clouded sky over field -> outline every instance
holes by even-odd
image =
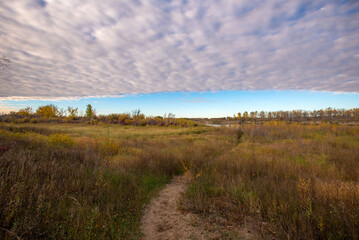
[[[105,98],[111,96],[129,96],[126,94],[140,94],[168,92],[210,92],[225,90],[278,90],[282,91],[293,90],[352,93],[353,101],[359,106],[359,0],[292,0],[288,1],[278,0],[265,1],[249,0],[204,0],[200,1],[180,0],[130,0],[126,1],[110,0],[6,0],[0,2],[0,52],[9,57],[12,62],[9,68],[0,70],[0,100],[18,99],[48,99]]]

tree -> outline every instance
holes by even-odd
[[[62,108],[58,109],[58,115],[59,117],[63,117],[66,113],[66,110]]]
[[[88,104],[86,110],[86,115],[85,113],[86,117],[92,117],[96,115],[96,111],[95,110],[91,105],[92,104]]]
[[[6,68],[10,65],[11,61],[11,60],[4,55],[0,56],[0,68],[6,69],[4,68]]]
[[[318,109],[318,114],[321,119],[323,119],[325,115],[325,111],[321,109],[319,111]]]
[[[70,118],[76,118],[78,114],[78,108],[74,108],[70,106],[69,105],[67,109],[68,115]]]
[[[268,112],[268,116],[267,114],[268,118],[268,119],[272,119],[273,114],[271,113],[273,112]]]
[[[252,112],[254,111],[250,112],[250,118],[253,120],[256,116],[256,112]]]
[[[36,110],[36,114],[38,115],[42,115],[44,117],[55,117],[59,115],[59,111],[58,107],[52,104],[49,105],[41,106]]]
[[[171,113],[170,112],[167,116],[167,118],[172,119],[176,118],[175,117],[175,114]]]
[[[259,114],[261,119],[264,119],[265,117],[265,112],[263,111],[262,110]]]
[[[27,116],[31,115],[33,111],[31,107],[25,107],[27,108],[20,109],[17,113],[18,115],[22,115]]]
[[[136,118],[141,114],[141,110],[140,109],[136,109],[132,111],[132,118]]]
[[[327,117],[331,119],[333,114],[333,109],[330,107],[329,107],[325,109],[325,113]]]
[[[309,115],[308,111],[303,111],[303,116],[304,118],[308,118],[309,116]]]
[[[249,117],[248,113],[246,110],[243,114],[243,116],[242,116],[244,120],[247,120]]]
[[[141,110],[140,109],[136,109],[132,111],[132,119],[135,120],[140,120],[145,118],[145,115],[141,113]]]

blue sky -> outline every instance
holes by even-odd
[[[238,112],[262,110],[267,111],[302,109],[305,110],[324,109],[328,107],[345,108],[355,108],[359,106],[359,94],[340,94],[328,92],[293,91],[220,91],[216,92],[182,92],[143,94],[130,95],[119,97],[92,98],[67,100],[7,100],[2,103],[12,108],[22,108],[29,106],[35,109],[39,106],[47,104],[55,104],[60,108],[67,109],[67,106],[78,107],[84,114],[87,104],[91,104],[96,110],[100,114],[121,113],[126,112],[130,113],[136,109],[140,109],[146,116],[164,116],[164,114],[172,113],[179,117],[221,117],[232,116]]]
[[[0,54],[6,55],[12,62],[8,68],[0,70],[0,112],[16,110],[26,105],[36,107],[49,103],[55,103],[63,108],[69,105],[81,107],[92,102],[99,113],[123,112],[139,108],[148,115],[162,115],[169,112],[186,117],[209,116],[227,116],[242,110],[265,110],[310,109],[326,107],[348,108],[358,107],[359,79],[359,1],[353,0],[266,0],[212,0],[194,1],[172,0],[131,0],[126,1],[108,0],[101,1],[87,0],[17,0],[0,2]]]

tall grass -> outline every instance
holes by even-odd
[[[181,208],[198,213],[207,219],[226,228],[223,237],[234,236],[242,224],[248,225],[265,239],[359,239],[359,127],[329,124],[305,125],[280,122],[269,122],[261,124],[245,124],[231,128],[220,128],[202,127],[188,128],[168,127],[101,126],[26,124],[17,125],[4,123],[0,124],[0,239],[107,239],[141,239],[139,227],[144,205],[163,186],[175,175],[183,173],[186,167],[192,171],[193,179],[181,203]]]
[[[144,128],[113,126],[112,127],[68,125],[57,130],[61,125],[39,125],[27,124],[19,126],[12,124],[1,124],[0,129],[0,146],[6,147],[0,156],[0,239],[20,238],[25,239],[139,239],[141,235],[139,226],[144,204],[175,175],[184,172],[183,164],[188,165],[192,162],[198,162],[212,155],[218,142],[202,136],[209,128],[169,128],[165,131],[157,126]]]
[[[181,172],[181,163],[174,161],[170,161],[172,157],[157,152],[140,150],[147,144],[140,141],[122,141],[114,139],[74,138],[64,134],[52,134],[48,136],[34,132],[0,130],[0,146],[8,146],[9,150],[0,155],[0,239],[11,239],[16,237],[24,239],[132,239],[140,236],[139,230],[140,218],[142,214],[142,205],[147,202],[149,198],[175,174]],[[141,152],[133,163],[128,161],[135,151],[124,157],[125,164],[116,163],[113,159],[121,156],[128,148],[137,149]],[[148,156],[152,154],[157,161],[149,167],[144,167],[148,164]]]
[[[201,213],[206,217],[215,216],[229,226],[238,226],[247,221],[252,222],[252,227],[261,233],[263,238],[292,239],[359,239],[359,142],[358,127],[339,126],[330,124],[312,125],[288,124],[281,122],[273,122],[260,125],[253,124],[240,126],[243,130],[241,144],[217,157],[212,157],[210,161],[198,163],[193,166],[193,173],[196,178],[187,191],[184,208]],[[234,128],[220,130],[228,132],[232,131],[234,136],[238,130]]]

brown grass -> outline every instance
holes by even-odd
[[[193,171],[195,175],[201,173],[191,185],[187,193],[185,208],[200,213],[212,219],[225,219],[225,225],[232,226],[240,226],[250,216],[254,223],[252,227],[261,232],[263,238],[317,239],[358,239],[359,235],[359,146],[358,127],[347,127],[328,124],[312,125],[289,124],[277,122],[260,125],[255,124],[239,126],[243,131],[242,141],[239,145],[217,157],[213,157],[207,162],[194,165]],[[238,130],[222,129],[226,132],[233,131],[234,136]]]
[[[23,124],[19,125],[1,123],[0,128],[0,147],[8,150],[0,151],[0,239],[10,239],[18,237],[22,239],[115,239],[139,239],[141,235],[139,227],[144,205],[173,175],[180,174],[187,168],[191,170],[194,178],[187,191],[181,205],[182,209],[201,214],[204,218],[223,226],[223,238],[236,238],[236,230],[245,224],[261,235],[265,239],[359,239],[359,233],[359,127],[328,124],[311,125],[291,124],[280,122],[269,122],[262,124],[245,124],[230,128],[197,127],[193,128],[162,127],[107,126]]]
[[[11,239],[15,237],[26,239],[136,239],[141,237],[139,227],[144,205],[157,191],[175,175],[183,172],[183,162],[188,165],[191,161],[197,162],[212,154],[211,147],[206,146],[206,139],[199,136],[208,130],[199,128],[169,128],[165,130],[159,127],[135,128],[137,127],[68,125],[57,130],[61,125],[41,125],[27,124],[18,126],[13,124],[1,124],[0,129],[0,146],[6,146],[6,150],[0,154],[0,239]],[[202,147],[204,151],[197,151]]]

